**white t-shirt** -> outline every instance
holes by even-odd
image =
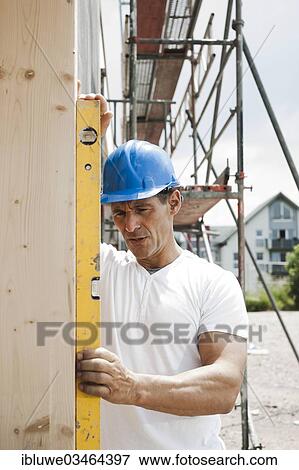
[[[198,334],[207,331],[219,331],[247,337],[247,315],[242,293],[238,281],[232,273],[185,250],[170,264],[151,274],[138,263],[132,252],[118,251],[110,245],[101,244],[101,253],[101,345],[118,355],[125,366],[136,373],[167,375],[173,375],[201,366],[197,345]],[[116,405],[101,399],[101,449],[224,449],[224,444],[219,435],[221,423],[219,415],[192,417],[178,416],[128,405]]]

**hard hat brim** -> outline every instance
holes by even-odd
[[[152,197],[156,195],[163,190],[168,187],[174,186],[170,184],[164,185],[150,189],[151,190],[145,189],[140,189],[137,193],[136,190],[133,193],[132,190],[122,191],[118,193],[109,194],[101,193],[101,204],[107,204],[115,202],[123,202],[128,201],[139,200],[148,198]]]

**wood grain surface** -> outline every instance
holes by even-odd
[[[74,347],[64,341],[60,331],[55,337],[46,337],[44,346],[37,344],[37,322],[59,322],[74,321],[74,169],[75,139],[74,20],[75,16],[73,0],[0,0],[0,169],[0,369],[1,373],[0,396],[0,449],[74,449]]]

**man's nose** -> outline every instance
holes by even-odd
[[[125,222],[125,231],[131,233],[140,228],[140,224],[138,218],[135,214],[131,213],[127,213],[126,215]]]

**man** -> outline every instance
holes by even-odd
[[[102,203],[110,204],[115,224],[122,234],[129,251],[120,251],[103,243],[101,247],[101,343],[103,347],[95,350],[87,350],[78,354],[78,373],[81,391],[101,398],[101,440],[103,449],[224,449],[224,444],[219,436],[220,426],[219,414],[227,413],[232,410],[240,388],[246,355],[246,334],[247,316],[241,289],[234,275],[179,247],[174,240],[173,221],[181,206],[181,196],[170,158],[157,146],[142,141],[129,141],[117,149],[109,156],[104,165]],[[100,95],[87,95],[86,99],[102,99],[104,129],[108,126],[110,118],[106,103]]]

